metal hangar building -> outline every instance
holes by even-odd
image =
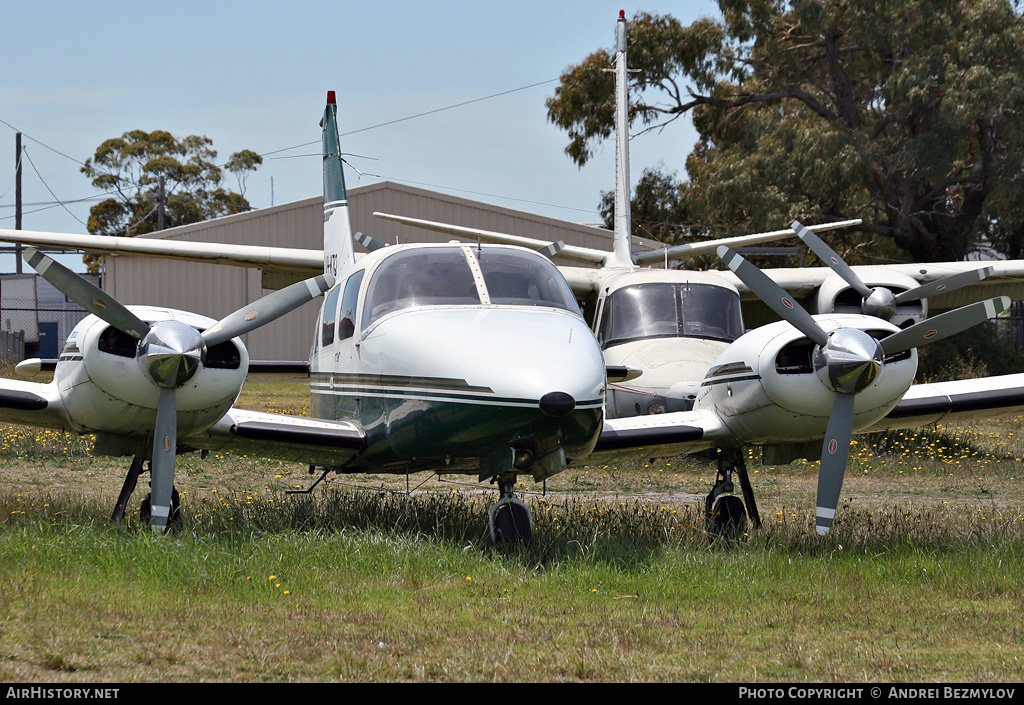
[[[383,182],[348,189],[353,232],[361,232],[389,245],[412,242],[447,242],[451,236],[376,218],[372,214],[376,211],[552,241],[604,250],[612,249],[612,233],[603,228],[569,222],[390,182]],[[275,280],[258,269],[122,255],[104,255],[103,289],[125,304],[161,306],[195,312],[217,320],[293,280]],[[323,248],[323,196],[306,199],[149,234],[149,238],[319,250]],[[243,337],[252,360],[307,361],[320,303],[319,299]],[[634,238],[635,252],[660,245],[647,239]],[[553,260],[559,264],[579,264],[559,261],[557,254]]]

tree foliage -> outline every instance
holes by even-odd
[[[630,122],[654,130],[689,112],[700,137],[686,164],[690,181],[681,188],[684,213],[712,234],[772,230],[796,218],[810,223],[828,219],[863,218],[863,229],[881,249],[900,250],[915,261],[960,260],[977,247],[980,236],[1007,255],[1019,256],[1024,246],[1024,156],[1024,20],[1011,0],[939,0],[926,6],[907,0],[885,2],[842,0],[719,0],[721,19],[703,18],[686,27],[672,17],[638,13],[629,27]],[[569,133],[568,155],[582,166],[614,128],[610,52],[599,51],[566,70],[547,104],[549,119]]]
[[[245,177],[262,163],[262,157],[248,149],[232,155],[224,168],[236,176],[240,192],[230,191],[223,186],[224,172],[216,163],[217,153],[212,147],[212,140],[204,136],[190,136],[179,139],[165,131],[134,130],[102,143],[80,171],[90,178],[93,186],[108,193],[109,197],[91,208],[87,226],[89,233],[103,235],[134,236],[157,231],[161,177],[163,181],[164,227],[174,227],[248,210],[250,206],[244,195]],[[99,256],[87,255],[83,258],[92,274],[98,272]]]
[[[659,168],[645,168],[637,183],[631,201],[631,216],[635,230],[633,234],[653,239],[673,245],[682,243],[699,234],[691,225],[684,201],[685,185],[677,180],[674,174],[667,174]],[[614,191],[602,192],[599,211],[607,229],[614,229]]]

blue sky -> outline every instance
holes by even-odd
[[[13,228],[15,129],[20,130],[31,162],[24,165],[22,198],[26,204],[84,199],[97,194],[79,168],[101,142],[131,129],[165,129],[178,136],[194,134],[210,136],[222,162],[242,148],[273,156],[248,180],[246,196],[258,208],[321,194],[321,169],[314,145],[287,150],[319,139],[318,124],[327,90],[337,90],[343,149],[363,176],[347,169],[349,187],[388,179],[577,222],[596,222],[600,192],[613,187],[614,146],[611,142],[582,170],[563,153],[567,135],[547,121],[545,104],[563,70],[596,49],[613,47],[617,11],[667,13],[685,22],[718,12],[713,1],[642,5],[599,0],[546,3],[363,1],[236,2],[218,1],[136,2],[67,2],[3,3],[0,13],[6,33],[0,47],[0,227]],[[660,164],[681,174],[696,135],[682,119],[661,132],[639,136],[631,142],[631,173],[636,179],[645,166]],[[62,207],[24,206],[23,229],[84,233],[90,200]],[[391,121],[543,82],[547,83],[498,97],[387,125]],[[1,256],[0,272],[14,271],[13,256]]]

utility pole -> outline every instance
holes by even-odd
[[[16,203],[15,230],[22,230],[22,148],[21,139],[22,135],[19,131],[16,135],[16,173],[15,177],[16,189]],[[22,247],[19,243],[15,245],[16,267],[16,274],[22,274]]]

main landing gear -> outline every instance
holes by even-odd
[[[530,511],[524,502],[515,496],[513,490],[516,480],[516,475],[511,473],[504,473],[491,480],[499,485],[500,499],[490,510],[489,519],[492,540],[495,545],[512,544],[518,543],[528,546],[532,540],[532,519]]]
[[[111,516],[111,523],[120,523],[124,517],[128,502],[137,485],[139,475],[144,471],[143,466],[149,464],[145,455],[135,455],[124,482],[116,504]],[[167,524],[166,532],[179,530],[182,525],[180,510],[180,496],[176,488],[172,488],[170,513]],[[140,505],[140,525],[145,526],[151,524],[151,497],[148,493]],[[145,471],[150,470],[146,466]]]
[[[761,522],[741,448],[733,447],[718,450],[718,470],[715,484],[705,500],[705,515],[708,535],[719,536],[729,539],[740,539],[746,531],[749,522],[756,528],[760,528]],[[734,489],[733,474],[739,479],[743,500],[732,494]]]

